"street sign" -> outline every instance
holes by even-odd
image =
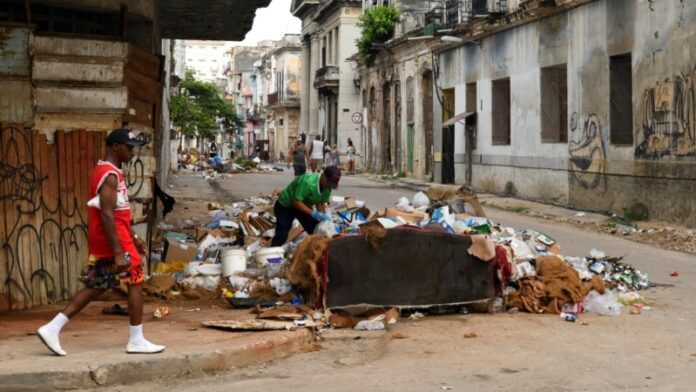
[[[360,124],[362,121],[362,115],[360,112],[356,112],[352,114],[352,122],[355,124]]]

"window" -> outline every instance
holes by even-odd
[[[612,144],[623,145],[633,145],[633,118],[632,95],[632,68],[631,53],[627,54],[610,57],[610,139]]]
[[[551,67],[541,68],[541,139],[543,143],[567,143],[568,113],[567,90],[567,68],[565,64]]]
[[[511,102],[510,81],[509,77],[493,81],[492,86],[492,145],[509,145],[511,140],[510,120],[511,114],[510,106]]]
[[[476,82],[466,83],[466,112],[472,113],[473,112],[477,112],[477,87]]]

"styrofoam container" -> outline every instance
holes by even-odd
[[[247,255],[245,249],[228,249],[222,248],[220,255],[222,267],[222,273],[223,277],[227,277],[232,275],[236,272],[246,270]]]
[[[270,248],[259,249],[255,254],[256,261],[259,265],[274,264],[278,264],[282,263],[284,255],[284,249],[281,247],[268,247]]]

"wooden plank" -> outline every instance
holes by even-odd
[[[15,201],[15,219],[16,225],[12,234],[13,240],[9,245],[14,247],[16,266],[11,273],[11,277],[17,284],[15,294],[23,300],[17,302],[17,308],[31,308],[37,298],[33,296],[34,290],[31,277],[36,265],[32,255],[32,244],[30,240],[31,230],[26,228],[32,227],[32,213],[28,212],[33,210],[32,193],[16,190],[18,197]],[[35,171],[31,164],[31,145],[32,139],[30,131],[18,130],[14,139],[17,151],[17,167],[23,167],[25,175],[29,173],[36,175]],[[32,181],[27,179],[22,184],[23,189]],[[35,181],[30,186],[36,186]]]
[[[41,174],[47,178],[42,184],[41,190],[42,206],[42,227],[40,232],[41,238],[40,249],[43,266],[46,272],[46,284],[50,284],[46,290],[48,302],[51,303],[60,298],[60,282],[58,279],[60,275],[60,269],[59,260],[57,256],[57,242],[60,235],[59,216],[57,211],[55,211],[55,207],[59,205],[58,197],[59,197],[57,177],[58,170],[55,160],[55,154],[51,154],[50,151],[55,149],[55,143],[50,145],[47,143],[46,136],[42,134],[39,140],[39,153],[41,157]]]
[[[161,60],[158,56],[151,54],[144,50],[134,45],[129,45],[129,53],[127,65],[127,68],[139,73],[148,78],[160,81],[160,68]]]
[[[59,83],[62,85],[69,83],[76,83],[80,85],[102,85],[117,86],[122,85],[124,77],[124,60],[100,59],[73,57],[43,56],[35,56],[32,62],[32,80],[36,86],[46,83]]]
[[[8,249],[4,246],[0,246],[0,278],[0,311],[9,311],[11,303],[7,285],[8,272],[11,264],[11,255]],[[7,239],[8,232],[7,227],[8,224],[10,203],[8,198],[10,183],[4,181],[0,183],[0,215],[0,245],[3,245]],[[4,124],[0,123],[0,162],[7,163],[7,157],[6,150],[8,145],[9,131],[3,128]]]
[[[80,155],[79,170],[81,179],[80,184],[80,205],[83,212],[83,217],[87,212],[86,207],[85,207],[88,200],[89,186],[89,177],[85,175],[88,171],[91,164],[88,151],[89,147],[88,139],[89,140],[93,139],[88,134],[88,132],[83,130],[79,134]]]
[[[128,108],[126,112],[123,116],[123,121],[132,124],[144,125],[150,127],[154,127],[155,123],[155,104],[144,101],[130,95],[129,100]]]
[[[30,80],[0,80],[0,109],[0,121],[5,121],[15,123],[26,123],[31,121],[33,115],[32,94],[32,86]]]
[[[111,88],[83,87],[38,87],[34,89],[34,99],[37,112],[77,112],[110,113],[121,112],[126,109],[127,105],[128,91],[127,87]]]
[[[34,128],[43,131],[54,131],[60,129],[67,131],[81,129],[89,129],[90,131],[99,130],[112,130],[120,127],[122,122],[122,113],[38,113],[34,115]]]
[[[111,41],[103,39],[92,39],[68,37],[56,37],[53,33],[52,36],[43,36],[37,35],[34,39],[33,51],[35,55],[40,54],[66,55],[80,57],[93,57],[102,58],[106,57],[125,60],[128,55],[128,50],[129,44],[122,41]]]
[[[125,71],[125,76],[124,83],[128,90],[129,95],[151,103],[157,103],[161,99],[162,91],[161,85],[158,80],[144,76],[130,69],[126,68]]]

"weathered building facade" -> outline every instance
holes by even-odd
[[[439,49],[435,90],[453,93],[455,113],[477,112],[477,122],[470,148],[471,161],[466,159],[465,128],[460,122],[450,131],[441,127],[443,105],[435,103],[434,111],[435,140],[434,179],[439,182],[444,180],[444,174],[453,169],[455,183],[471,183],[474,189],[485,192],[514,193],[521,197],[594,210],[609,210],[622,213],[625,208],[647,210],[651,218],[696,225],[696,198],[690,197],[696,189],[696,90],[694,83],[696,44],[696,3],[677,0],[642,2],[632,0],[562,1],[549,2],[531,0],[519,3],[505,13],[487,16],[460,24],[451,33],[465,42]],[[446,163],[440,158],[451,153],[455,160]]]
[[[291,13],[302,20],[302,33],[303,45],[302,102],[300,124],[300,132],[310,135],[319,135],[331,144],[338,144],[340,150],[345,151],[348,137],[352,139],[356,145],[360,145],[360,121],[355,122],[355,117],[361,115],[359,92],[356,83],[355,66],[348,58],[355,53],[355,40],[360,33],[356,24],[363,3],[359,0],[292,0]]]
[[[88,181],[96,160],[103,157],[106,132],[125,125],[150,143],[136,151],[136,156],[125,169],[133,208],[134,230],[146,238],[157,213],[151,208],[156,178],[165,182],[170,149],[169,129],[162,117],[168,101],[164,86],[169,85],[170,67],[163,67],[163,38],[240,38],[251,25],[245,21],[259,6],[269,4],[268,0],[246,1],[234,12],[241,20],[239,25],[220,33],[216,27],[221,20],[219,15],[203,15],[195,23],[181,16],[198,14],[191,1],[177,0],[167,1],[48,0],[24,1],[7,0],[0,3],[0,174],[0,311],[25,308],[69,298],[78,288],[77,273],[87,256],[86,238]],[[199,28],[200,21],[209,21],[208,32]],[[230,1],[221,1],[219,5],[232,6]]]
[[[270,158],[277,161],[288,152],[290,145],[299,135],[301,81],[302,71],[302,53],[300,36],[295,34],[287,34],[277,43],[277,47],[263,58],[265,72],[264,77],[268,87],[265,92],[266,96],[265,102],[267,115],[266,121],[270,146]]]
[[[397,0],[390,3],[400,11],[400,22],[396,25],[394,37],[382,45],[373,67],[366,67],[358,56],[353,56],[359,65],[361,100],[364,118],[361,129],[362,150],[366,152],[365,164],[368,170],[375,172],[402,173],[410,177],[431,180],[433,171],[433,118],[434,92],[432,59],[434,38],[432,30],[426,31],[426,26],[432,27],[436,17],[441,18],[444,1],[412,0]],[[389,1],[366,1],[364,7],[386,5]]]

